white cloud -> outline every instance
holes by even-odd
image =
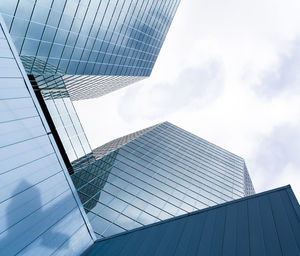
[[[224,84],[222,66],[218,61],[210,61],[199,67],[187,68],[181,71],[181,73],[177,76],[176,81],[172,83],[166,82],[162,82],[155,84],[144,82],[144,85],[134,86],[128,89],[119,102],[119,107],[120,115],[126,122],[130,122],[137,118],[142,118],[148,120],[158,120],[178,111],[184,109],[191,107],[191,105],[200,107],[205,107],[213,102],[222,92]]]
[[[261,80],[253,87],[259,94],[267,99],[276,96],[284,94],[300,94],[300,88],[299,86],[300,82],[300,75],[299,71],[300,63],[300,53],[299,40],[296,40],[291,43],[291,50],[286,53],[281,55],[278,62],[272,68],[261,73]]]
[[[253,170],[253,174],[257,182],[258,191],[264,190],[268,188],[272,188],[288,184],[291,184],[296,193],[300,193],[300,188],[299,184],[300,178],[300,159],[299,155],[300,149],[300,130],[299,128],[300,124],[299,119],[292,124],[286,124],[274,128],[271,133],[266,136],[261,137],[256,146],[254,152],[249,159],[249,164]]]

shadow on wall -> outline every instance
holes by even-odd
[[[51,203],[50,199],[46,204],[42,204],[40,190],[33,186],[26,181],[21,181],[12,194],[14,195],[12,198],[7,200],[7,205],[5,208],[5,202],[1,203],[2,207],[0,209],[0,218],[3,218],[0,222],[0,255],[14,255],[23,250],[30,250],[29,246],[31,243],[35,243],[34,249],[46,247],[53,252],[55,249],[64,244],[64,247],[68,247],[68,242],[69,236],[62,233],[51,230],[51,229],[61,217],[57,219],[57,209],[61,209],[67,201],[65,199],[58,202],[50,207],[43,207]],[[25,186],[27,189],[22,191]]]

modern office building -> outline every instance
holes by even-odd
[[[37,90],[35,91],[44,112],[45,112],[48,122],[52,124],[50,129],[57,132],[55,138],[57,142],[61,144],[60,148],[65,157],[66,162],[68,162],[68,168],[72,162],[77,160],[85,156],[91,152],[91,148],[75,109],[70,99],[68,91],[65,89],[53,89],[49,90]]]
[[[82,202],[94,231],[99,238],[108,236],[160,221],[246,196],[254,193],[254,189],[243,159],[176,126],[167,122],[165,122],[112,141],[93,151],[97,160],[92,163],[80,168],[71,176]]]
[[[175,0],[101,0],[1,0],[0,5],[0,33],[0,255],[164,255],[271,255],[300,255],[300,207],[289,186],[254,195],[254,190],[247,168],[243,159],[176,126],[165,122],[122,137],[92,150],[81,126],[71,100],[97,97],[150,75],[152,69],[179,2]]]
[[[36,82],[39,88],[67,88],[72,100],[83,99],[97,97],[120,88],[149,76],[152,70],[180,1],[181,0],[79,0],[46,0],[40,1],[18,0],[0,0],[0,10],[28,75]]]
[[[74,172],[71,164],[91,153],[91,149],[71,100],[87,99],[100,96],[142,79],[150,75],[179,3],[179,0],[169,0],[165,1],[151,0],[56,0],[31,1],[26,0],[1,0],[0,5],[0,12],[3,17],[46,118],[61,154],[70,173]]]
[[[34,92],[4,23],[0,16],[0,255],[6,256],[15,255],[79,255],[87,249],[93,242],[95,238],[86,215],[57,146]]]

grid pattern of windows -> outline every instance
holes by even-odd
[[[50,76],[40,75],[35,77],[35,81],[40,89],[62,89],[67,88],[69,94],[72,101],[77,100],[88,99],[102,96],[108,93],[127,86],[136,82],[143,80],[146,77],[130,76],[104,76],[82,75],[52,75]]]
[[[134,76],[68,76],[66,75],[62,77],[70,96],[73,101],[78,100],[94,98],[99,97],[116,90],[122,88],[139,81],[143,80],[146,77]],[[88,87],[84,86],[80,86],[83,84],[88,84]]]
[[[244,166],[244,185],[245,183],[244,190],[245,196],[248,196],[254,194],[255,192],[250,176],[248,170],[246,166],[246,163]]]
[[[100,159],[74,173],[73,180],[97,237],[106,237],[124,231],[210,206],[245,196],[244,160],[237,156],[196,136],[189,133],[169,123],[166,122],[156,126]]]
[[[70,99],[68,92],[64,89],[52,89],[50,90],[41,90],[42,95],[60,138],[66,152],[70,161],[71,162],[80,158],[91,152],[91,148],[88,141],[73,105]]]
[[[151,72],[178,6],[180,0],[67,0],[43,0],[39,1],[29,0],[0,0],[0,10],[4,18],[14,42],[24,64],[27,73],[36,76],[53,76],[53,74],[111,76],[127,76],[144,77],[149,76]],[[86,79],[86,84],[81,83],[81,86],[86,86],[90,80]]]
[[[76,192],[64,165],[53,137],[26,74],[0,14],[0,155],[0,255],[8,256],[13,255],[81,255],[93,242],[94,238],[89,231],[89,225]]]
[[[133,133],[127,135],[117,139],[111,141],[93,150],[93,154],[95,158],[95,159],[99,159],[103,157],[105,155],[113,151],[141,135],[147,132],[156,126],[152,126],[147,128],[146,128]]]

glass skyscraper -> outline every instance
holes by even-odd
[[[67,90],[63,89],[54,89],[50,90],[42,90],[41,93],[48,110],[54,123],[56,129],[61,139],[62,143],[70,161],[71,162],[76,160],[82,157],[91,152],[91,148],[88,141],[76,112],[73,105],[71,101]]]
[[[253,194],[254,189],[243,159],[176,126],[167,122],[165,122],[136,133],[123,137],[94,150],[94,154],[101,152],[100,157],[94,162],[79,169],[71,176],[82,202],[94,231],[98,237],[105,237],[131,229],[163,220],[176,216]]]
[[[15,48],[3,21],[0,15],[0,255],[6,256],[17,255],[78,255],[84,252],[93,242],[95,238],[78,196],[44,115]]]
[[[91,148],[83,130],[73,104],[72,100],[86,99],[100,96],[133,83],[149,76],[151,72],[179,3],[179,0],[169,0],[165,1],[151,0],[45,0],[38,1],[23,0],[1,0],[0,5],[0,12],[4,19],[30,81],[33,87],[67,167],[72,174],[72,163],[92,152]]]
[[[289,186],[251,196],[255,192],[244,159],[167,122],[141,130],[112,141],[92,150],[82,128],[71,101],[99,96],[149,76],[180,0],[0,0],[0,94],[0,255],[131,255],[267,255],[298,255],[300,246],[300,216],[299,205]]]
[[[0,0],[0,9],[27,73],[32,75],[40,88],[68,88],[72,100],[96,97],[125,86],[133,82],[138,81],[150,75],[179,3],[179,0],[79,0],[41,0],[37,1],[23,0]]]

